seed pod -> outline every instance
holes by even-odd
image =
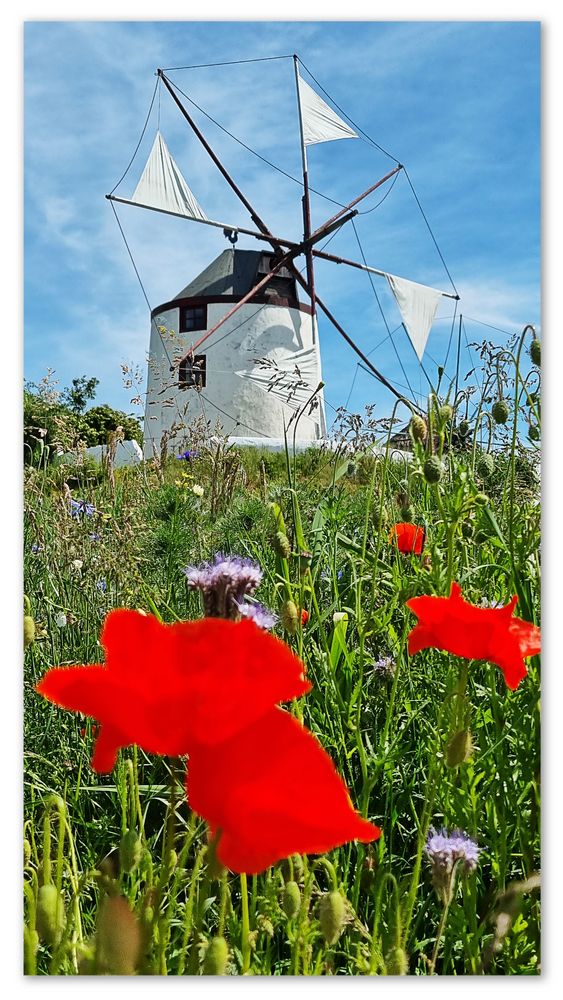
[[[283,893],[282,902],[282,908],[288,919],[293,919],[298,915],[301,905],[301,897],[299,887],[295,881],[289,881],[286,885]]]
[[[446,765],[450,768],[456,768],[470,759],[473,749],[472,738],[469,729],[465,728],[453,734],[448,743],[446,750]]]
[[[445,405],[440,406],[438,413],[439,413],[440,420],[444,423],[450,422],[452,420],[454,412],[452,406],[448,404],[443,404]]]
[[[128,873],[132,871],[139,865],[142,855],[143,848],[142,843],[134,829],[130,829],[122,836],[119,848],[120,871]]]
[[[538,441],[540,438],[540,430],[537,424],[531,424],[528,431],[528,436],[531,441]]]
[[[280,611],[280,620],[285,630],[291,634],[296,634],[299,623],[299,618],[297,608],[294,602],[290,600],[286,600],[281,606]]]
[[[38,891],[36,913],[36,928],[41,940],[50,946],[55,947],[60,943],[66,924],[66,918],[62,894],[58,892],[56,886],[50,882],[41,886]]]
[[[339,938],[344,928],[346,920],[346,906],[345,901],[340,892],[334,890],[323,895],[320,902],[319,915],[319,920],[322,932],[326,943],[330,946],[334,945]]]
[[[463,438],[467,437],[470,431],[470,425],[468,419],[462,419],[459,424],[458,429],[458,434]]]
[[[436,456],[431,456],[424,462],[423,472],[425,480],[429,483],[434,484],[441,480],[443,472],[443,467],[440,459]]]
[[[229,955],[227,942],[223,936],[215,936],[209,943],[203,962],[203,966],[202,971],[204,975],[225,975]]]
[[[419,415],[415,414],[411,419],[409,427],[412,436],[414,440],[423,443],[426,441],[427,435],[427,425],[425,420]]]
[[[120,896],[106,896],[101,903],[98,913],[96,941],[98,963],[111,974],[130,975],[134,974],[140,950],[141,936],[139,924],[126,899]]]
[[[530,357],[533,363],[537,366],[541,366],[541,342],[538,338],[534,338],[531,343],[530,348]]]
[[[404,950],[400,947],[393,947],[388,953],[385,958],[385,970],[387,975],[396,976],[406,975],[408,970],[408,959]]]
[[[29,615],[25,615],[23,621],[23,635],[24,651],[34,642],[36,632],[34,619]]]
[[[276,554],[283,558],[287,559],[291,554],[292,549],[289,540],[284,532],[280,531],[277,531],[274,536],[272,544]]]
[[[476,465],[476,469],[479,476],[483,479],[487,479],[491,477],[495,468],[493,456],[489,453],[483,453],[479,458]]]
[[[504,424],[507,422],[509,415],[509,407],[505,400],[499,399],[493,404],[491,412],[494,421],[498,424]]]

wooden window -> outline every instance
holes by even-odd
[[[179,332],[183,333],[200,330],[205,330],[207,326],[207,305],[199,305],[197,306],[184,307],[180,309],[180,319]]]
[[[189,357],[183,360],[179,365],[179,388],[184,389],[192,388],[201,389],[206,387],[206,355],[195,355],[193,360]]]

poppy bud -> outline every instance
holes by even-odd
[[[448,404],[443,404],[439,409],[439,414],[440,420],[444,423],[451,421],[453,416],[453,410],[452,406]]]
[[[301,897],[299,887],[295,881],[289,881],[286,885],[283,893],[282,902],[282,908],[288,919],[293,919],[298,915],[301,905]]]
[[[119,848],[119,852],[120,868],[122,872],[131,872],[139,865],[143,852],[142,844],[134,829],[130,829],[122,836]]]
[[[282,875],[285,883],[292,881],[293,879],[298,883],[302,881],[304,876],[304,868],[301,855],[291,855],[291,859],[285,859],[282,861],[280,866]]]
[[[528,436],[531,441],[538,441],[540,438],[540,430],[537,424],[531,424],[528,431]]]
[[[470,539],[473,534],[473,524],[469,521],[463,521],[461,527],[462,536],[466,539]]]
[[[312,562],[312,553],[307,551],[300,551],[299,554],[299,565],[300,575],[304,576],[307,571],[310,567]]]
[[[80,975],[95,975],[95,950],[92,943],[79,943],[76,950],[78,973]]]
[[[499,399],[493,404],[491,412],[494,421],[498,424],[504,424],[507,422],[509,415],[509,408],[505,400]]]
[[[442,477],[443,471],[443,464],[437,456],[431,456],[424,462],[423,472],[425,480],[429,483],[433,484],[439,482]]]
[[[273,541],[273,548],[275,553],[281,557],[287,559],[291,554],[292,548],[286,534],[282,531],[277,531],[274,536]]]
[[[446,765],[450,768],[456,768],[470,759],[473,749],[472,738],[469,729],[466,728],[453,734],[448,743],[446,751]]]
[[[541,366],[541,342],[538,338],[534,338],[530,346],[530,357],[533,363],[537,366]]]
[[[223,936],[215,936],[209,943],[203,962],[203,966],[202,971],[204,975],[225,975],[229,955],[227,942]]]
[[[474,498],[474,502],[476,505],[483,506],[489,503],[489,498],[486,494],[482,492],[478,492]]]
[[[281,605],[280,612],[280,618],[283,628],[291,634],[295,634],[298,630],[299,620],[297,608],[294,602],[290,600],[288,600]]]
[[[406,975],[408,970],[408,958],[403,948],[399,947],[395,947],[389,951],[385,958],[385,967],[386,975],[397,976]]]
[[[488,479],[494,473],[494,461],[493,456],[489,453],[483,453],[479,458],[476,467],[478,475],[483,479]]]
[[[29,615],[25,615],[23,621],[24,650],[28,648],[34,641],[35,637],[35,623],[33,618]]]
[[[322,932],[326,942],[330,946],[334,945],[339,938],[344,928],[346,921],[346,906],[345,901],[340,892],[334,890],[323,895],[320,902],[319,915],[319,920]]]
[[[26,926],[24,926],[24,947],[25,965],[26,969],[29,964],[33,961],[33,957],[36,955],[39,945],[39,936],[37,931]]]
[[[31,859],[31,846],[28,840],[24,839],[23,847],[24,851],[24,867],[27,867]]]
[[[467,437],[470,431],[470,425],[468,419],[462,419],[459,424],[458,429],[458,434],[463,438]]]
[[[401,520],[406,523],[410,523],[413,521],[414,513],[412,507],[408,506],[402,506],[400,512]]]
[[[38,891],[36,913],[36,926],[40,939],[50,946],[56,946],[60,943],[66,923],[66,918],[62,894],[58,892],[56,886],[50,882],[41,886]]]
[[[422,443],[426,441],[427,435],[427,425],[425,420],[420,416],[415,414],[411,419],[410,424],[410,431],[414,440]]]
[[[121,896],[107,897],[102,901],[98,913],[96,939],[99,964],[108,969],[109,974],[128,975],[134,974],[139,953],[141,940],[139,924],[126,899]]]
[[[309,613],[306,609],[302,609],[301,614],[301,622],[302,626],[306,625],[309,619]]]

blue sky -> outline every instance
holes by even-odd
[[[25,25],[24,79],[25,207],[25,378],[37,382],[50,367],[64,386],[80,374],[100,378],[97,399],[131,412],[131,391],[122,386],[121,363],[145,366],[149,335],[148,309],[105,194],[114,188],[135,150],[153,92],[155,67],[262,58],[295,52],[335,101],[370,137],[404,164],[459,292],[467,339],[501,342],[528,323],[540,324],[540,24],[532,21],[271,22],[31,21]],[[292,60],[284,60],[168,73],[171,79],[204,110],[253,149],[295,177],[301,174]],[[390,184],[363,202],[355,230],[369,265],[450,291],[451,284],[406,178],[401,174],[386,199],[377,206]],[[228,244],[219,231],[119,205],[117,211],[152,307],[171,298]],[[367,274],[324,263],[317,268],[318,293],[361,348],[388,378],[407,388],[398,355],[416,399],[427,393],[427,382],[402,328],[393,333],[394,350]],[[273,232],[294,240],[301,236],[300,187],[241,148],[196,110],[198,124]],[[194,193],[210,217],[248,226],[250,220],[162,90],[160,101],[160,129]],[[393,161],[361,138],[309,147],[311,186],[339,202],[348,202],[393,167]],[[378,416],[389,413],[393,398],[369,375],[356,367],[356,357],[324,318],[319,321],[328,422],[340,404],[357,411],[376,401]],[[423,363],[432,378],[445,357],[452,324],[452,300],[443,299]],[[141,148],[116,194],[129,198],[138,179],[159,121],[157,100]],[[332,240],[329,251],[359,260],[362,255],[354,230],[349,224]],[[382,279],[373,279],[390,330],[399,327],[400,317]],[[329,201],[313,197],[313,226],[319,225],[337,209]],[[463,335],[461,373],[472,366]],[[455,337],[446,371],[455,371]],[[238,247],[257,246],[243,237]]]

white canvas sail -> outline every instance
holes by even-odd
[[[418,357],[421,362],[423,356],[430,330],[435,317],[439,301],[444,293],[431,287],[389,274],[385,274],[400,311],[404,325]]]
[[[303,133],[303,139],[305,146],[312,144],[339,139],[354,138],[358,137],[356,132],[351,129],[299,75],[298,79],[299,95]]]
[[[239,377],[252,381],[265,391],[271,393],[296,411],[303,406],[319,385],[320,377],[318,350],[314,347],[295,352],[288,357],[277,359],[264,359],[255,362],[252,368],[235,371]]]
[[[160,132],[158,132],[143,172],[131,199],[132,203],[208,222],[208,218],[188,186],[180,170],[172,157]]]

